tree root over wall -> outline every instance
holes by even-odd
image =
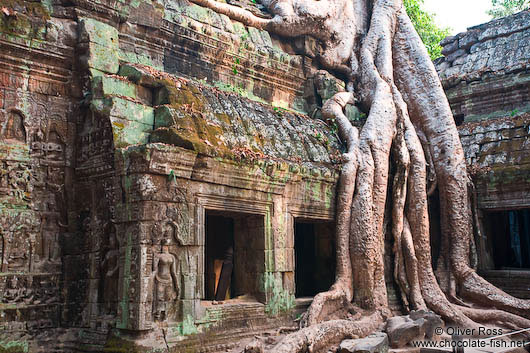
[[[246,24],[287,37],[312,36],[322,43],[322,51],[318,56],[320,65],[333,73],[346,77],[349,91],[339,93],[325,103],[322,110],[324,117],[334,119],[338,125],[341,138],[347,146],[338,187],[336,219],[337,273],[336,281],[329,291],[317,294],[303,321],[307,327],[289,335],[275,347],[274,352],[294,352],[317,351],[329,344],[350,337],[362,337],[376,329],[390,314],[384,277],[384,257],[385,209],[390,209],[395,258],[395,277],[406,309],[429,309],[440,315],[447,322],[468,328],[478,328],[479,324],[489,324],[513,329],[530,327],[530,301],[514,298],[482,279],[469,264],[473,241],[471,216],[468,192],[468,179],[463,151],[451,111],[435,69],[400,0],[265,0],[261,1],[275,17],[268,19],[258,18],[246,10],[213,0],[190,0]],[[427,197],[436,184],[439,190],[442,228],[442,245],[436,275],[432,265]],[[344,105],[356,103],[369,112],[366,122],[359,132],[343,114]],[[351,302],[366,313],[357,320],[328,320]],[[433,174],[437,180],[427,189]],[[390,185],[391,195],[387,194]]]

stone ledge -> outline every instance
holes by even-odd
[[[530,48],[528,44],[530,35],[530,10],[525,10],[513,15],[499,19],[477,26],[469,28],[467,32],[462,32],[455,36],[446,38],[442,42],[444,57],[436,61],[436,67],[445,88],[451,88],[463,81],[480,81],[485,74],[497,76],[528,70],[528,63],[530,59]]]

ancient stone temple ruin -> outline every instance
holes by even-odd
[[[315,294],[328,289],[335,276],[335,199],[343,148],[334,126],[323,121],[320,110],[322,103],[344,88],[344,83],[316,66],[314,40],[285,40],[183,0],[150,1],[79,0],[73,1],[37,1],[7,0],[0,5],[0,189],[0,352],[79,352],[218,351],[233,346],[237,340],[271,328],[292,328]],[[474,209],[478,268],[488,279],[516,296],[529,296],[530,268],[529,90],[530,14],[527,10],[506,19],[492,21],[444,41],[445,58],[436,64],[458,125],[475,186]],[[232,279],[219,304],[216,295],[222,261],[228,251],[232,260]],[[399,297],[393,290],[390,237],[385,257],[390,306],[398,313],[401,309]],[[347,117],[362,126],[365,115],[349,105]],[[242,2],[238,5],[266,17],[259,5]]]
[[[528,10],[514,15],[471,28],[466,32],[447,38],[442,42],[444,58],[438,61],[437,68],[455,117],[466,156],[469,173],[474,182],[474,199],[475,235],[477,250],[477,267],[484,277],[513,295],[524,298],[530,298],[530,255],[530,138],[530,76],[529,72],[530,54],[530,15]]]

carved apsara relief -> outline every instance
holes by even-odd
[[[104,305],[104,313],[111,316],[116,314],[116,308],[115,303],[117,302],[118,294],[119,266],[119,247],[116,235],[116,230],[114,225],[112,225],[108,234],[108,247],[102,260],[101,267],[102,280],[103,284],[102,289],[103,293],[102,297]]]
[[[9,212],[5,211],[0,213],[0,240],[1,272],[13,272],[30,271],[36,261],[35,250],[35,235],[39,226],[38,221],[34,218],[34,214],[29,212]]]
[[[177,273],[178,263],[176,256],[169,252],[170,244],[170,239],[164,239],[160,244],[159,251],[153,254],[153,270],[152,274],[153,278],[153,319],[156,321],[166,321],[170,315],[171,305],[179,296],[180,289],[178,284],[179,274]],[[154,245],[154,250],[157,248]]]

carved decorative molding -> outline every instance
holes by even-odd
[[[294,217],[297,218],[311,219],[320,220],[330,221],[334,220],[335,215],[334,208],[327,207],[320,205],[308,205],[292,204],[288,204],[288,213]]]
[[[192,175],[192,179],[199,181],[235,187],[239,188],[259,191],[276,194],[283,194],[286,183],[280,181],[273,177],[269,177],[266,172],[256,165],[249,166],[233,164],[216,160],[212,158],[205,157],[200,159],[201,164],[195,167]]]

